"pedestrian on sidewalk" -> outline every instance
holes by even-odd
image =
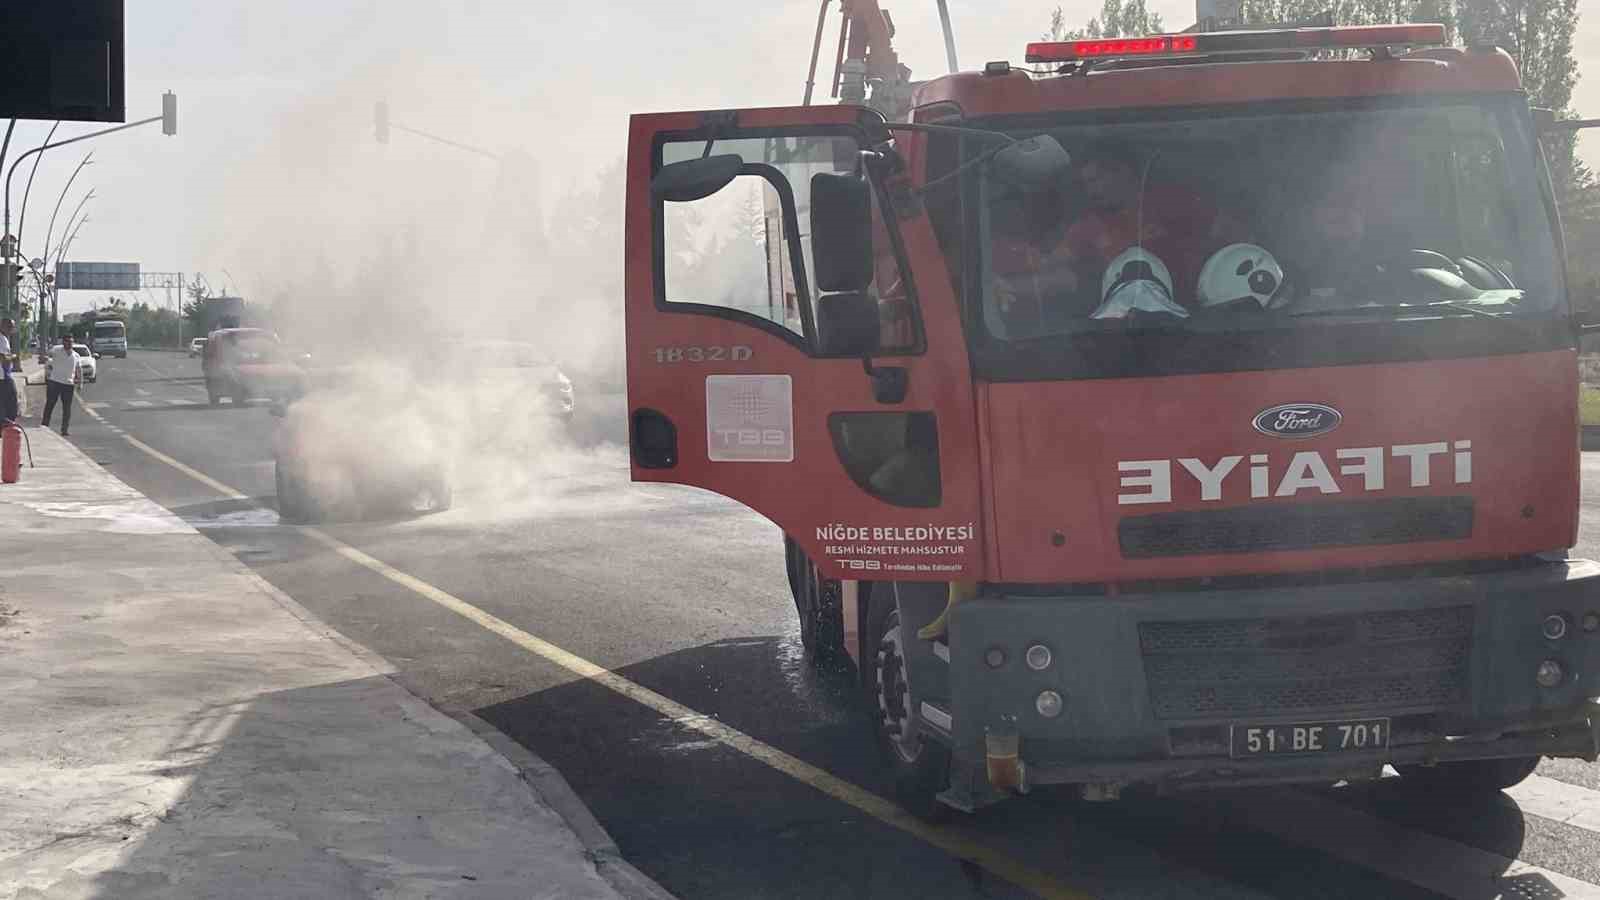
[[[19,417],[20,405],[18,391],[12,375],[20,363],[20,355],[13,354],[12,341],[16,340],[16,325],[14,319],[7,317],[0,320],[0,422],[14,421]]]
[[[61,435],[68,436],[73,397],[76,386],[81,383],[80,359],[73,348],[73,339],[70,333],[62,335],[61,346],[52,349],[47,363],[46,400],[41,420],[44,427],[49,427],[52,413],[58,401],[62,404]]]

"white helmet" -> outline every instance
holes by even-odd
[[[1266,249],[1252,244],[1236,243],[1220,249],[1208,259],[1200,273],[1197,292],[1199,305],[1204,308],[1218,307],[1252,299],[1262,309],[1277,308],[1285,298],[1278,296],[1284,281],[1283,269]]]
[[[1190,313],[1173,300],[1173,282],[1169,271],[1159,258],[1140,247],[1131,247],[1116,257],[1107,268],[1102,279],[1102,303],[1090,316],[1096,319],[1126,317],[1132,311],[1164,313],[1187,318]]]

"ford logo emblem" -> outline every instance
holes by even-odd
[[[1342,413],[1330,406],[1314,403],[1292,403],[1274,406],[1259,412],[1253,419],[1253,427],[1262,434],[1284,438],[1306,438],[1329,433],[1342,423]]]

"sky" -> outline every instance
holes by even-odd
[[[478,157],[396,132],[387,146],[373,139],[372,103],[386,98],[394,121],[501,153],[525,154],[522,175],[540,199],[533,214],[547,214],[560,194],[589,184],[621,155],[631,112],[799,104],[817,15],[817,0],[613,0],[578,4],[541,0],[281,0],[270,3],[218,3],[213,0],[126,0],[127,107],[129,120],[158,114],[163,90],[179,96],[179,135],[167,138],[155,124],[44,154],[28,205],[22,244],[29,258],[41,252],[51,210],[83,153],[93,149],[94,161],[73,184],[56,231],[84,191],[95,190],[71,259],[139,262],[145,271],[201,272],[215,289],[259,297],[292,282],[300,290],[382,265],[415,267],[431,279],[467,267],[493,272],[505,247],[484,238],[481,212],[495,207],[497,167]],[[949,0],[962,67],[1005,58],[1019,63],[1024,44],[1043,31],[1056,4],[1045,0]],[[898,52],[919,79],[941,74],[946,64],[932,0],[881,0],[896,22]],[[1574,104],[1580,113],[1600,117],[1600,9],[1580,23],[1580,82]],[[377,223],[409,222],[414,257],[367,252]],[[1173,29],[1193,21],[1193,0],[1150,0]],[[18,124],[11,152],[39,144],[51,123]],[[1099,7],[1098,0],[1062,3],[1069,22],[1086,21]],[[98,295],[63,292],[63,312],[86,308]],[[1589,133],[1579,150],[1600,169],[1600,135]],[[103,128],[92,123],[63,123],[57,139]],[[472,290],[517,290],[512,284],[476,277]],[[21,204],[26,165],[13,186],[13,219]],[[826,45],[838,27],[834,2]]]

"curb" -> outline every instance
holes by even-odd
[[[563,818],[585,846],[586,853],[600,875],[621,894],[633,900],[677,900],[674,896],[626,860],[614,841],[559,771],[527,748],[511,740],[487,722],[468,710],[435,705],[438,710],[459,722],[506,759],[518,770],[519,776]]]
[[[250,581],[311,630],[335,642],[421,703],[457,721],[506,760],[537,795],[566,822],[584,846],[586,855],[598,872],[617,892],[631,900],[678,900],[674,896],[626,860],[612,838],[557,769],[525,747],[518,744],[471,711],[458,706],[429,703],[393,677],[394,668],[386,659],[338,632],[297,601],[213,542],[212,547],[217,556],[242,569]]]
[[[420,696],[394,677],[395,669],[384,657],[346,637],[218,544],[207,538],[205,546],[216,559],[240,570],[246,578],[311,631],[334,642],[425,707],[433,709],[464,726],[509,764],[523,781],[570,827],[584,848],[584,853],[601,877],[622,896],[634,900],[678,900],[675,896],[624,859],[617,845],[559,771],[530,750],[518,744],[470,711],[453,705],[437,705]],[[111,472],[71,442],[61,438],[59,442],[140,495],[155,502]],[[257,507],[268,508],[254,497],[247,501]]]

